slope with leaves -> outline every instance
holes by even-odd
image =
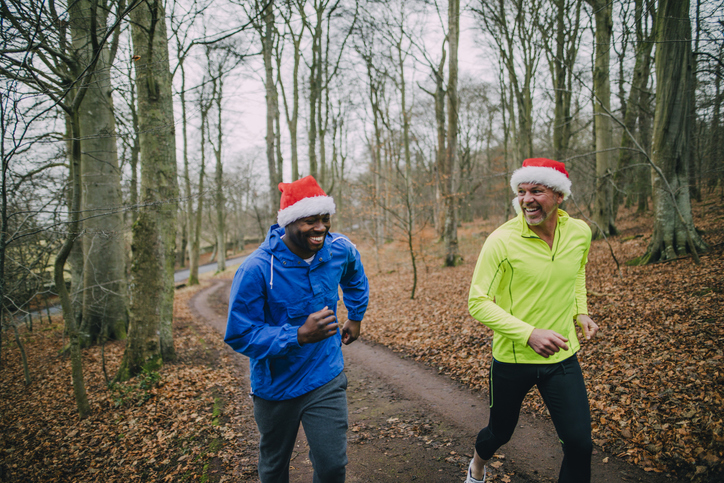
[[[29,387],[24,387],[18,352],[14,347],[3,347],[4,363],[0,380],[0,481],[46,482],[181,481],[219,481],[223,474],[254,473],[256,437],[249,401],[239,389],[248,383],[237,369],[235,354],[226,348],[212,328],[195,320],[188,310],[187,301],[199,287],[183,290],[177,296],[175,308],[175,340],[179,361],[108,389],[103,372],[104,358],[107,373],[112,376],[118,368],[123,352],[123,341],[85,349],[83,355],[85,380],[93,412],[89,418],[79,421],[69,386],[69,360],[58,352],[64,345],[61,321],[23,333],[33,380]]]
[[[689,258],[643,267],[628,267],[622,263],[643,253],[651,233],[651,219],[622,212],[621,235],[608,241],[593,242],[587,269],[590,313],[602,328],[597,339],[582,342],[581,362],[586,378],[592,410],[594,439],[598,445],[651,471],[671,471],[701,481],[722,481],[724,450],[724,429],[721,412],[724,394],[724,370],[722,363],[724,292],[722,250],[724,246],[723,219],[712,202],[695,205],[697,224],[711,248],[698,266]],[[390,244],[382,252],[388,259],[379,264],[391,270],[370,275],[372,298],[365,322],[364,337],[430,365],[473,388],[486,391],[492,332],[471,318],[466,308],[469,285],[479,248],[495,223],[465,225],[460,231],[461,245],[467,247],[464,265],[454,268],[428,267],[414,300],[410,300],[411,275],[397,257],[401,248]],[[535,392],[526,399],[525,410],[545,413],[543,401]],[[431,237],[421,239],[421,250],[431,251],[434,243]],[[612,251],[621,265],[620,275]]]

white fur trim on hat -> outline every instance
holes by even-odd
[[[517,169],[513,174],[511,178],[510,185],[514,193],[518,193],[518,186],[522,183],[526,183],[541,184],[550,188],[563,194],[565,201],[571,195],[571,181],[565,174],[553,168],[534,166],[528,166]]]
[[[302,199],[284,209],[278,211],[278,222],[279,226],[284,227],[293,222],[301,218],[323,214],[328,214],[333,215],[336,211],[336,206],[332,197],[328,196],[315,196]]]
[[[517,197],[514,197],[512,201],[512,205],[516,214],[517,215],[521,213],[522,209],[520,205],[520,203]]]

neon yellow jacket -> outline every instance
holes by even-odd
[[[558,210],[558,220],[552,249],[530,229],[522,214],[500,226],[485,240],[472,279],[468,303],[470,315],[494,331],[493,346],[493,357],[500,362],[544,364],[556,363],[569,357],[580,349],[575,327],[575,316],[587,313],[585,270],[591,239],[591,230],[585,222],[572,218],[564,210]],[[526,344],[534,328],[554,330],[568,339],[569,351],[562,350],[545,359]]]

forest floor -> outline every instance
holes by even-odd
[[[0,378],[0,481],[34,482],[137,481],[256,481],[256,432],[249,399],[241,389],[249,386],[245,374],[246,362],[223,344],[216,329],[199,319],[192,302],[199,286],[177,290],[174,330],[178,361],[123,384],[107,385],[120,363],[125,343],[114,342],[84,350],[84,376],[93,414],[79,422],[71,390],[69,360],[59,352],[65,341],[59,319],[19,332],[28,357],[31,383],[25,386],[19,349],[8,333],[3,339]],[[621,236],[593,243],[588,266],[589,311],[602,328],[596,340],[582,344],[581,359],[592,407],[594,439],[598,447],[668,481],[667,474],[693,481],[722,481],[724,455],[722,341],[724,218],[714,201],[695,204],[696,225],[711,247],[698,266],[689,258],[642,267],[628,267],[624,262],[644,253],[651,231],[652,219],[623,212],[620,219]],[[359,242],[371,284],[371,304],[363,327],[365,340],[382,345],[473,390],[485,392],[492,334],[467,314],[467,293],[477,254],[484,239],[502,220],[463,224],[459,233],[464,264],[452,269],[439,268],[440,247],[427,230],[419,234],[417,294],[411,301],[412,273],[404,245],[393,242],[376,250]],[[369,477],[368,482],[403,480],[410,470],[397,442],[424,448],[438,469],[432,481],[462,481],[470,450],[470,440],[457,440],[448,427],[403,400],[379,381],[361,375],[350,379],[350,446],[370,448],[377,457],[400,462],[396,475]],[[494,481],[549,481],[513,475],[501,456]],[[524,408],[527,416],[546,419],[545,410],[539,397],[531,393]],[[370,418],[369,408],[382,402],[391,406]]]
[[[582,338],[580,357],[592,410],[594,444],[652,472],[674,472],[694,481],[724,481],[724,425],[721,408],[724,404],[724,317],[724,218],[717,199],[694,204],[696,227],[710,248],[697,265],[691,257],[645,266],[628,266],[624,263],[644,254],[652,231],[653,218],[623,210],[618,218],[619,236],[592,242],[587,269],[589,312],[601,328],[597,337],[589,342]],[[456,268],[440,268],[435,251],[422,248],[418,269],[418,282],[414,300],[410,299],[412,280],[407,260],[393,261],[392,253],[401,254],[404,244],[391,244],[378,251],[378,260],[385,260],[371,276],[371,287],[385,287],[374,291],[365,320],[365,337],[434,368],[473,389],[486,390],[491,353],[492,331],[473,320],[466,309],[469,284],[483,239],[504,220],[491,220],[485,223],[464,224],[458,233],[465,262]],[[531,393],[524,404],[527,413],[545,415],[545,406],[537,393]]]

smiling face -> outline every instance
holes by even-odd
[[[557,213],[558,207],[563,200],[563,195],[541,184],[525,183],[521,183],[518,187],[518,201],[529,226],[539,226],[547,222],[555,223],[557,219]]]
[[[304,259],[310,258],[323,247],[325,238],[330,228],[331,222],[331,217],[328,213],[319,215],[302,218],[291,223],[285,227],[285,233],[284,242],[293,253]]]

